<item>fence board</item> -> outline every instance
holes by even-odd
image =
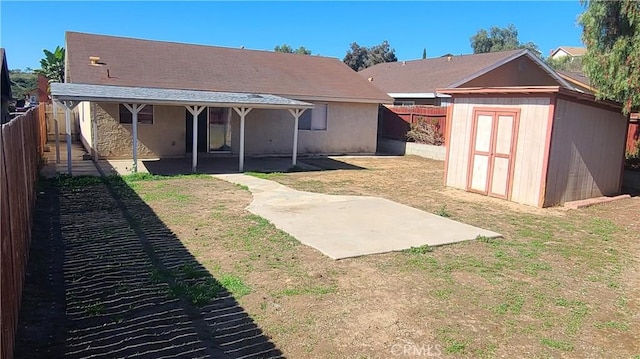
[[[407,136],[412,124],[416,123],[419,119],[425,119],[429,121],[433,121],[437,126],[443,136],[445,132],[447,107],[425,106],[416,105],[418,106],[382,106],[380,111],[383,111],[382,117],[381,136],[387,138],[403,141],[407,141]]]
[[[0,232],[1,236],[0,253],[0,358],[4,359],[13,358],[14,342],[30,245],[32,216],[36,198],[35,189],[39,167],[39,159],[42,157],[46,141],[45,104],[39,106],[1,126],[0,138]]]

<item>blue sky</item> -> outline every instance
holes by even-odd
[[[436,57],[446,53],[460,54],[471,53],[469,38],[480,29],[495,26],[505,27],[512,22],[518,29],[520,42],[536,42],[545,55],[558,46],[581,46],[581,30],[576,18],[584,10],[578,1],[487,1],[363,2],[245,2],[184,2],[174,1],[152,2],[98,2],[94,1],[56,2],[32,2],[0,0],[0,45],[6,49],[9,69],[38,68],[43,48],[51,49],[64,44],[64,31],[75,31],[140,38],[264,50],[272,50],[275,45],[286,43],[293,47],[304,46],[323,56],[343,58],[352,41],[365,46],[376,45],[387,39],[394,49],[399,60],[419,59],[425,46],[429,57]]]

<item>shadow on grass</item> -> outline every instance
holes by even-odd
[[[281,353],[218,280],[202,267],[171,231],[120,177],[61,177],[43,181],[34,222],[34,234],[16,345],[16,358],[85,357],[110,358],[114,357],[163,358],[259,358],[282,357]]]
[[[346,163],[333,158],[325,157],[299,158],[296,166],[292,166],[292,162],[291,158],[284,157],[246,157],[244,164],[244,171],[249,172],[267,173],[282,172],[299,172],[333,170],[363,170],[364,168]],[[179,159],[173,158],[174,159],[143,160],[144,165],[149,172],[156,175],[174,175],[191,173],[192,160],[183,158]],[[198,159],[197,172],[203,174],[217,174],[238,173],[238,157],[210,157],[204,156]]]

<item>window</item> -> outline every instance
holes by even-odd
[[[398,101],[394,101],[393,105],[396,106],[413,106],[415,105],[415,101],[405,100],[396,100]]]
[[[138,116],[138,124],[153,124],[153,105],[147,105],[139,111]],[[120,104],[119,107],[120,124],[132,124],[132,118],[133,120],[132,114],[124,105]]]
[[[298,126],[299,130],[327,130],[327,104],[314,104],[314,109],[308,109],[300,116]]]

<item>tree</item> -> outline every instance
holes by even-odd
[[[488,31],[484,29],[480,29],[477,33],[470,38],[472,50],[475,54],[519,49],[526,48],[531,50],[539,56],[542,55],[537,46],[534,42],[521,43],[518,39],[518,30],[513,24],[509,24],[507,28],[502,28],[495,26],[491,27]]]
[[[287,44],[283,44],[282,46],[279,45],[275,46],[274,50],[275,52],[290,53],[300,54],[311,55],[312,51],[308,49],[303,46],[301,46],[297,49],[294,50],[292,47]]]
[[[627,114],[640,105],[640,3],[635,0],[609,1],[599,0],[583,1],[586,9],[584,13],[580,16],[579,21],[583,28],[582,39],[587,48],[583,61],[585,71],[593,86],[597,89],[597,98],[615,100],[624,104],[623,112]]]
[[[43,50],[45,57],[40,60],[41,69],[35,71],[35,72],[43,75],[51,82],[64,82],[65,56],[65,48],[58,46],[52,52],[46,49]]]
[[[423,50],[422,57],[422,59],[426,59],[427,56],[426,49],[425,47]]]
[[[18,99],[22,99],[28,92],[32,90],[38,86],[37,75],[30,71],[26,69],[23,71],[19,69],[9,70],[11,84],[10,85],[13,97],[13,98]]]
[[[583,72],[583,65],[582,57],[562,56],[563,57],[557,58],[548,57],[545,61],[549,66],[556,70],[560,70],[574,72]]]
[[[343,60],[344,63],[354,70],[359,71],[379,63],[388,62],[393,62],[397,61],[394,49],[390,47],[389,43],[385,40],[381,44],[370,47],[369,48],[359,45],[355,42],[352,43]]]

